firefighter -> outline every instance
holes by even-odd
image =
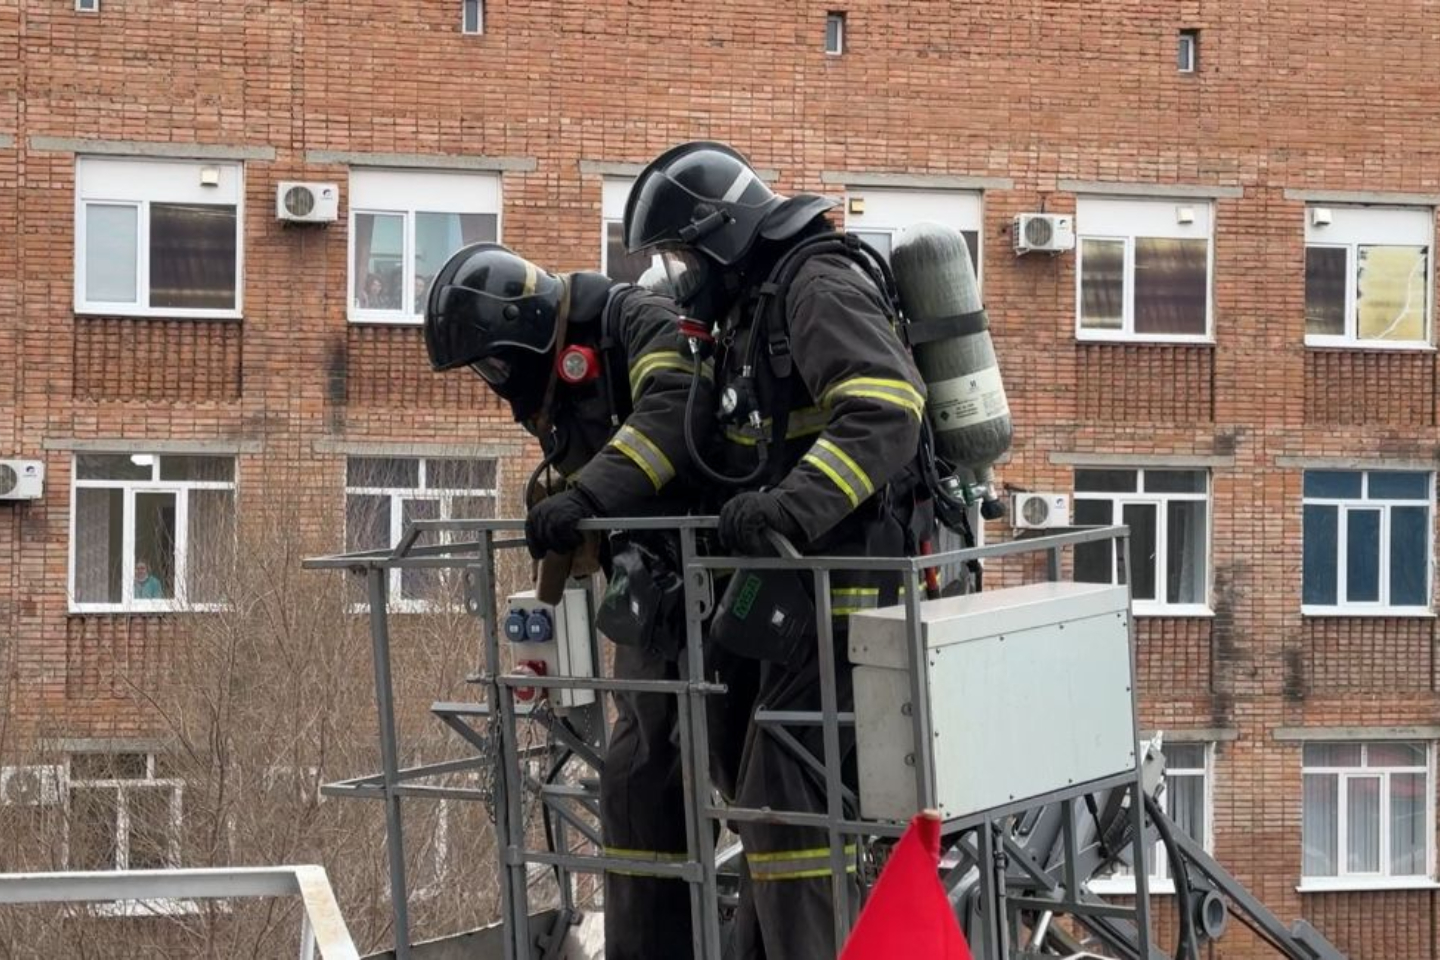
[[[531,507],[526,518],[526,542],[533,557],[572,552],[582,545],[575,523],[586,518],[684,514],[692,508],[695,490],[681,424],[693,372],[691,359],[681,353],[674,302],[642,287],[616,283],[600,273],[551,274],[493,242],[464,247],[444,265],[429,289],[424,328],[430,359],[436,371],[468,366],[509,404],[515,419],[540,440],[547,462],[569,483]],[[681,765],[676,730],[677,701],[671,695],[621,693],[601,778],[601,825],[608,854],[657,862],[683,862],[687,858]],[[692,953],[690,895],[685,881],[610,871],[605,878],[606,957],[612,960],[647,960],[688,957]],[[683,640],[683,622],[656,624],[642,645],[615,645],[614,676],[630,679],[676,679]],[[647,561],[653,564],[666,550],[651,540]],[[702,377],[702,394],[710,402],[709,382]]]
[[[774,554],[769,531],[779,532],[810,555],[900,556],[916,550],[919,494],[915,470],[925,398],[924,384],[892,324],[889,302],[853,258],[831,247],[801,258],[799,247],[816,250],[815,238],[838,236],[823,216],[837,201],[805,193],[787,199],[772,192],[742,155],[724,143],[692,142],[674,147],[649,164],[636,181],[624,214],[624,236],[628,251],[658,253],[682,311],[714,329],[718,416],[726,422],[720,465],[694,464],[712,482],[731,484],[734,492],[719,512],[721,545],[746,555]],[[832,882],[854,885],[855,853],[847,848],[847,877],[832,876],[825,830],[740,821],[747,875],[731,948],[739,960],[831,960],[839,951],[834,939]],[[827,811],[824,781],[753,721],[746,732],[737,797],[740,806],[815,813]],[[743,645],[764,661],[755,702],[772,711],[818,711],[822,705],[814,634],[798,655],[772,655],[750,635]],[[843,667],[848,613],[898,601],[900,576],[835,572],[830,600],[837,651],[839,710],[854,709],[849,670]],[[819,727],[791,728],[817,758],[823,755]],[[844,737],[845,766],[853,765],[853,736]],[[724,644],[717,625],[711,639]]]

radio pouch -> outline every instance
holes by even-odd
[[[711,639],[737,655],[779,664],[792,669],[803,662],[816,640],[815,609],[802,577],[793,571],[765,570],[739,570],[734,574],[718,606],[710,631]]]

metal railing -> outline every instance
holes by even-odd
[[[533,954],[525,869],[531,864],[547,864],[566,874],[617,871],[684,878],[690,884],[695,958],[719,960],[721,949],[715,825],[745,820],[820,828],[828,833],[832,875],[844,876],[844,847],[856,837],[899,837],[905,824],[857,817],[845,811],[840,752],[841,725],[853,724],[853,714],[840,715],[837,691],[838,660],[829,607],[831,575],[841,570],[896,574],[902,582],[917,583],[923,571],[1023,554],[1044,555],[1045,579],[1060,579],[1062,551],[1086,543],[1112,542],[1123,582],[1129,582],[1128,529],[1122,526],[1067,530],[1036,538],[914,557],[801,556],[791,550],[773,558],[716,556],[700,549],[700,537],[717,525],[713,516],[591,519],[576,525],[581,531],[664,531],[678,536],[685,589],[686,637],[680,655],[683,677],[704,678],[704,626],[714,608],[713,578],[721,570],[791,570],[812,580],[816,609],[820,709],[768,721],[821,727],[823,749],[815,761],[824,773],[827,801],[823,812],[758,809],[718,803],[709,780],[706,698],[725,693],[724,688],[697,678],[671,681],[519,675],[504,670],[498,625],[496,554],[523,547],[523,519],[412,521],[394,548],[307,559],[306,568],[350,571],[367,577],[382,765],[381,773],[326,786],[326,794],[379,798],[384,804],[398,959],[409,957],[409,929],[400,810],[402,798],[418,798],[429,791],[415,781],[456,769],[456,760],[403,769],[398,762],[387,609],[389,570],[455,568],[465,571],[467,610],[480,620],[480,669],[473,678],[481,701],[470,705],[438,704],[431,710],[481,754],[494,771],[493,811],[495,820],[505,960],[527,960]],[[516,688],[652,691],[677,698],[688,862],[665,863],[530,848],[521,801],[530,788],[522,774],[517,722],[535,718],[516,709]],[[903,595],[915,753],[913,768],[916,810],[935,806],[936,780],[928,713],[926,650],[921,628],[921,591],[910,589]],[[1108,789],[1139,789],[1141,772],[1137,769],[1000,809],[946,821],[946,832],[969,831],[975,838],[973,865],[994,864],[1001,840],[1000,820],[1017,811]],[[990,960],[1007,956],[1005,879],[987,866],[979,871],[985,930],[975,955]],[[1148,904],[1144,871],[1139,871],[1137,903],[1126,912],[1134,917],[1138,957],[1150,956]],[[836,943],[845,940],[855,906],[847,884],[833,884]],[[1141,852],[1142,813],[1137,802],[1129,810],[1137,860]],[[449,540],[439,545],[421,545],[422,536]],[[540,803],[554,807],[560,800],[540,795]],[[562,881],[562,913],[570,908]]]
[[[288,897],[300,897],[303,908],[298,956],[301,960],[314,960],[317,955],[325,960],[358,960],[359,955],[339,908],[324,868],[316,865],[287,866],[0,874],[0,905],[14,906],[25,905],[123,902],[140,904],[142,912],[146,903],[182,901]]]

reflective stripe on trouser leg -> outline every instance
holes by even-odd
[[[830,862],[830,848],[821,847],[768,852],[745,853],[751,877],[756,883],[832,877],[833,872]],[[845,872],[851,874],[856,872],[855,860],[857,849],[856,844],[848,844],[844,849],[846,863]]]

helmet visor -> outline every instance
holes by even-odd
[[[663,270],[669,288],[667,292],[676,302],[682,306],[693,300],[698,292],[702,289],[709,278],[709,268],[705,256],[687,249],[669,249],[658,252],[657,258]]]
[[[473,361],[470,366],[473,371],[492,387],[504,387],[509,380],[513,369],[510,363],[501,357],[491,356]]]

